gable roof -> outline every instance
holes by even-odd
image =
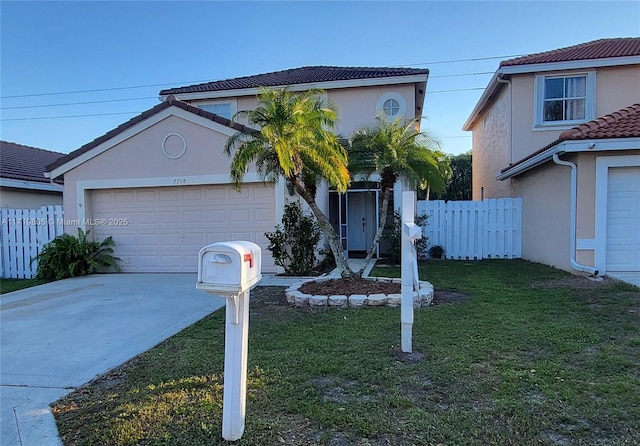
[[[571,61],[633,56],[640,55],[640,38],[613,38],[609,39],[602,39],[544,52],[532,54],[516,58],[502,61],[499,67],[547,63],[566,62]]]
[[[47,165],[65,156],[65,154],[6,141],[0,141],[0,178],[43,183],[49,183],[49,181],[44,175]]]
[[[544,52],[532,54],[517,58],[502,61],[462,128],[466,131],[470,131],[478,118],[498,94],[507,85],[503,81],[513,74],[530,73],[579,68],[584,69],[599,67],[622,65],[640,64],[640,37],[620,38],[602,39]]]
[[[101,136],[86,144],[65,156],[54,161],[46,166],[46,171],[50,172],[70,162],[100,145],[119,135],[138,124],[170,107],[177,107],[190,113],[204,118],[217,123],[234,130],[242,132],[250,132],[254,130],[246,126],[231,121],[213,113],[179,100],[173,96],[169,96],[167,100],[136,116]]]
[[[417,75],[428,75],[429,69],[381,67],[348,67],[326,66],[306,66],[303,67],[261,74],[215,81],[188,86],[168,89],[160,91],[161,96],[173,94],[195,93],[206,92],[235,90],[251,88],[265,87],[286,86],[290,85],[353,80],[359,80]]]
[[[637,103],[562,132],[558,139],[520,160],[501,170],[498,179],[504,179],[514,176],[549,160],[556,153],[561,152],[559,145],[566,141],[603,140],[609,139],[640,138],[640,103]],[[593,146],[592,150],[599,150]],[[584,151],[579,148],[575,151]]]

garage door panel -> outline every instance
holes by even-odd
[[[188,189],[183,192],[182,200],[195,200],[200,201],[202,198],[202,190],[200,189]]]
[[[609,169],[607,189],[607,271],[640,271],[640,167],[616,167]]]
[[[192,211],[186,211],[183,213],[184,219],[184,223],[187,224],[202,224],[203,222],[203,212],[200,210],[196,210]]]
[[[136,214],[131,213],[130,218],[133,221],[135,218],[134,224],[149,225],[155,225],[158,220],[158,216],[156,212],[145,212],[143,211]]]
[[[143,202],[148,201],[152,202],[156,200],[156,192],[154,191],[146,191],[142,190],[144,191],[137,191],[136,194],[136,200],[139,202]]]
[[[93,191],[91,195],[92,219],[127,219],[129,225],[113,226],[105,225],[93,227],[97,238],[112,236],[116,243],[115,254],[122,258],[123,272],[195,272],[197,267],[197,254],[200,248],[209,243],[238,239],[253,241],[263,247],[263,266],[266,271],[274,271],[273,261],[266,247],[268,243],[263,232],[272,231],[275,225],[275,194],[273,186],[261,185],[245,185],[241,193],[234,191],[231,186],[185,186],[104,190]]]
[[[174,188],[163,188],[159,190],[159,197],[158,197],[160,201],[165,201],[169,202],[178,200],[178,192],[179,191]]]
[[[273,222],[275,219],[275,214],[273,209],[255,209],[255,221],[260,222]]]
[[[265,199],[272,199],[273,195],[271,190],[268,189],[270,188],[258,188],[254,190],[256,198]]]
[[[205,196],[207,200],[224,200],[226,195],[226,191],[223,189],[215,188],[217,189],[210,188],[206,188],[205,191]]]
[[[207,210],[206,213],[206,220],[208,223],[212,223],[225,222],[227,213],[223,210],[217,211]]]

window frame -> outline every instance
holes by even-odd
[[[407,112],[407,102],[405,98],[400,94],[396,92],[387,92],[380,96],[377,102],[376,106],[376,110],[377,114],[385,117],[389,120],[392,121],[404,118]],[[391,99],[396,101],[399,108],[397,113],[391,116],[387,115],[384,110],[384,106],[386,102]]]
[[[232,99],[224,99],[226,100],[209,101],[197,103],[198,107],[215,114],[223,118],[231,120],[237,111],[237,101]],[[230,116],[228,117],[220,115],[210,110],[208,110],[204,107],[210,106],[223,105],[229,104],[230,108]]]
[[[578,125],[589,121],[595,119],[595,97],[596,93],[595,86],[595,71],[580,72],[558,73],[538,75],[535,76],[534,96],[534,117],[533,130],[551,130],[569,129]],[[566,79],[576,77],[585,77],[585,119],[553,121],[545,121],[544,116],[545,90],[545,83],[547,79]]]

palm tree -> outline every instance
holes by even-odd
[[[426,132],[418,130],[419,117],[409,122],[389,121],[380,115],[377,124],[361,128],[355,131],[351,139],[351,148],[349,154],[349,169],[354,176],[369,179],[371,174],[376,173],[380,174],[380,188],[382,196],[380,211],[379,226],[367,254],[364,264],[357,275],[361,276],[372,258],[386,223],[391,190],[398,179],[402,178],[415,188],[422,189],[430,189],[437,192],[444,190],[451,173],[446,155],[433,147],[439,148],[440,143]]]
[[[272,90],[261,88],[257,109],[240,111],[234,115],[234,120],[244,119],[259,130],[238,131],[225,144],[225,152],[233,157],[231,165],[231,178],[238,190],[250,164],[254,163],[261,178],[270,181],[277,181],[282,177],[310,207],[331,249],[343,278],[354,278],[354,273],[349,267],[337,234],[330,222],[314,201],[317,183],[324,179],[339,192],[345,192],[350,182],[350,176],[347,166],[347,153],[336,135],[331,131],[337,122],[337,112],[335,106],[329,102],[322,90],[314,89],[297,94],[285,89]]]

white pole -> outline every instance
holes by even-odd
[[[245,426],[248,341],[249,313],[249,303],[250,291],[246,291],[235,297],[227,297],[226,308],[225,339],[224,382],[222,436],[225,440],[232,441],[238,440],[242,437]]]
[[[416,192],[409,190],[403,190],[402,195],[402,202],[401,215],[402,219],[401,242],[401,347],[403,352],[412,353],[413,298],[414,292],[413,285],[413,264],[414,260],[412,243],[407,228],[407,223],[412,227],[414,223]]]

